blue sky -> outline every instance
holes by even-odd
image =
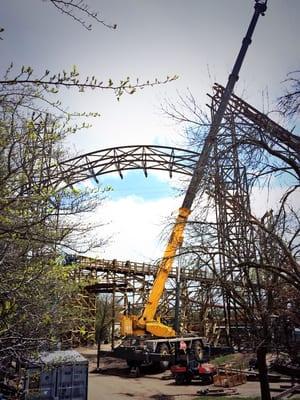
[[[174,190],[171,186],[172,182],[168,182],[168,173],[165,171],[166,180],[159,179],[156,174],[150,171],[149,170],[147,178],[142,171],[138,170],[136,171],[126,171],[122,180],[118,174],[112,174],[101,177],[101,181],[104,185],[111,186],[112,190],[109,194],[109,197],[114,200],[117,200],[124,197],[134,195],[151,201],[159,198],[173,196],[174,194]]]
[[[138,144],[158,144],[172,146],[185,146],[181,127],[166,118],[161,111],[161,105],[167,98],[176,103],[179,93],[184,95],[189,87],[199,104],[204,107],[208,100],[206,95],[215,81],[225,85],[253,13],[254,0],[86,0],[92,9],[99,11],[104,20],[119,25],[114,32],[96,23],[91,31],[87,31],[70,18],[60,14],[48,1],[36,0],[1,0],[1,25],[6,29],[2,35],[0,68],[3,73],[12,60],[16,72],[23,65],[31,65],[38,74],[47,69],[56,72],[70,70],[75,63],[83,76],[94,75],[105,81],[110,78],[116,81],[129,77],[142,81],[160,79],[177,74],[180,79],[166,85],[144,89],[131,96],[123,96],[119,102],[112,93],[94,91],[81,94],[74,91],[61,91],[61,98],[66,108],[75,111],[98,111],[102,116],[92,122],[94,127],[71,136],[66,143],[71,152],[79,154],[109,147]],[[108,234],[114,236],[114,243],[97,255],[109,258],[131,259],[139,261],[154,259],[161,254],[164,244],[160,239],[164,224],[180,205],[180,199],[174,195],[171,186],[177,184],[177,180],[170,181],[167,175],[151,175],[147,180],[139,170],[123,179],[105,176],[101,181],[116,188],[104,210],[98,209],[95,218],[108,220]],[[236,93],[260,110],[273,109],[284,86],[282,82],[288,72],[299,69],[300,62],[299,41],[300,26],[299,22],[300,0],[269,0],[266,15],[260,18],[250,47],[241,71]],[[131,219],[124,220],[129,211]]]

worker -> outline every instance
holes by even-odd
[[[197,368],[199,363],[198,363],[196,359],[195,352],[193,349],[188,348],[186,352],[187,356],[187,363],[188,369],[192,374],[194,370],[195,369]]]
[[[184,354],[186,352],[187,346],[186,342],[182,340],[180,341],[179,350],[183,350]]]
[[[179,344],[178,354],[177,355],[177,359],[180,365],[185,366],[187,365],[187,357],[186,353],[187,345],[182,339]]]

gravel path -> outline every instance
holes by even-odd
[[[100,360],[100,373],[94,373],[96,366],[96,349],[82,349],[78,349],[85,357],[89,359],[89,367],[88,400],[125,400],[131,399],[143,400],[147,399],[160,400],[192,400],[197,398],[197,391],[210,387],[196,382],[189,385],[179,386],[175,384],[174,379],[172,379],[169,371],[162,373],[151,373],[144,370],[141,377],[137,378],[131,378],[125,361],[106,356],[102,356]],[[259,397],[259,382],[248,382],[244,384],[236,387],[240,396],[255,396]],[[270,387],[279,387],[280,383],[272,383]],[[109,350],[104,347],[103,350]],[[231,396],[229,398],[235,398]]]

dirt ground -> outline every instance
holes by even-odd
[[[95,373],[96,365],[96,348],[81,348],[77,350],[89,360],[89,365],[88,400],[127,400],[131,398],[141,400],[149,399],[158,400],[191,400],[197,398],[197,391],[202,390],[209,387],[213,389],[213,385],[210,386],[202,385],[198,382],[187,385],[180,386],[176,385],[170,374],[170,370],[162,373],[155,373],[150,371],[144,370],[139,378],[131,378],[129,375],[129,370],[125,361],[102,355],[100,362],[100,372]],[[259,382],[248,382],[244,384],[236,387],[240,396],[255,396],[259,397]],[[272,383],[270,387],[279,387],[280,383]],[[102,350],[108,350],[108,348],[102,348]],[[296,400],[296,397],[291,398]]]

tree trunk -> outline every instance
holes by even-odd
[[[258,346],[256,351],[257,357],[257,364],[258,368],[260,385],[261,393],[261,399],[264,400],[271,400],[270,387],[269,388],[268,373],[266,359],[267,350],[266,345],[263,343]]]

